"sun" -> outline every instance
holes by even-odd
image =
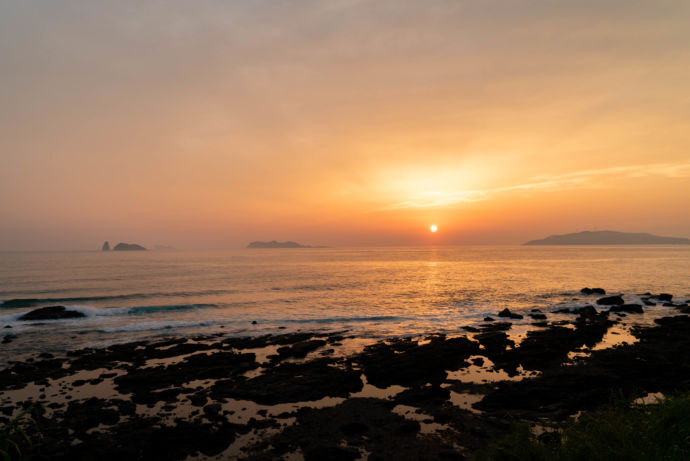
[[[437,232],[438,228],[436,225],[431,225],[429,229],[433,233]]]

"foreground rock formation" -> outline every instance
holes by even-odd
[[[0,410],[5,421],[24,407],[35,404],[37,425],[42,435],[40,451],[31,452],[27,459],[181,459],[199,455],[246,459],[278,459],[299,454],[307,460],[334,459],[355,460],[367,455],[369,460],[398,459],[463,459],[505,432],[515,418],[541,422],[558,420],[596,407],[618,392],[634,397],[685,389],[690,381],[690,320],[685,302],[677,301],[653,326],[629,327],[630,338],[611,347],[597,347],[623,326],[624,313],[588,306],[567,310],[568,322],[543,320],[520,340],[510,338],[511,321],[487,321],[473,333],[390,339],[357,348],[359,339],[346,332],[308,332],[240,338],[215,335],[134,342],[97,349],[75,350],[59,356],[45,353],[22,361],[11,362],[0,373]]]

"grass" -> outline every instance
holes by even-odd
[[[35,428],[36,424],[30,414],[33,410],[33,406],[29,406],[23,410],[16,416],[6,424],[4,428],[0,431],[0,457],[5,461],[21,460],[23,456],[22,450],[31,450],[33,447],[33,443],[26,431],[26,426],[31,425]]]
[[[516,424],[508,435],[474,457],[478,461],[516,461],[520,460],[553,461],[690,461],[690,391],[664,399],[653,405],[632,405],[628,402],[620,400],[557,427],[555,431],[536,437],[525,422]]]

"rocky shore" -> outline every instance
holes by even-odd
[[[304,459],[308,460],[465,459],[507,431],[512,420],[521,419],[544,425],[594,408],[620,392],[632,398],[690,388],[690,318],[687,304],[668,294],[642,296],[645,305],[664,305],[669,313],[648,327],[625,321],[645,309],[640,305],[629,306],[599,289],[586,289],[593,302],[568,311],[571,321],[549,321],[550,312],[530,312],[535,327],[518,340],[509,335],[516,314],[504,310],[478,327],[469,327],[455,335],[432,335],[365,343],[347,332],[304,332],[241,338],[216,335],[121,344],[99,349],[82,349],[57,356],[46,354],[10,363],[0,373],[0,414],[4,424],[24,408],[32,408],[36,425],[26,431],[36,442],[25,459],[244,459]],[[607,338],[628,334],[627,342],[615,341],[608,347]]]

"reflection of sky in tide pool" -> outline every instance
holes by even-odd
[[[247,250],[218,252],[56,253],[5,253],[0,266],[0,327],[11,326],[2,332],[16,336],[2,351],[7,357],[31,351],[50,351],[173,335],[220,333],[235,335],[273,334],[301,330],[345,330],[363,340],[402,335],[423,335],[431,333],[462,334],[461,326],[482,324],[485,316],[495,316],[504,307],[525,316],[520,320],[512,320],[511,339],[519,342],[535,321],[529,315],[532,309],[540,309],[551,321],[572,320],[573,315],[552,313],[557,309],[593,304],[599,296],[585,296],[578,291],[585,286],[605,288],[609,293],[624,293],[626,302],[639,302],[639,292],[668,292],[683,300],[689,298],[686,268],[690,266],[690,247],[485,247]],[[17,318],[32,309],[49,305],[62,305],[85,314],[85,318],[24,323]],[[627,323],[650,323],[654,318],[675,313],[671,307],[645,307],[646,314],[630,314],[620,319]],[[604,341],[610,345],[622,339],[623,333],[614,328]]]

